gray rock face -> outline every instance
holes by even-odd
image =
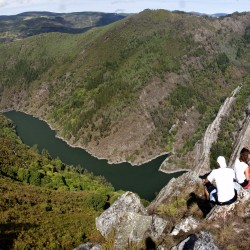
[[[137,245],[144,239],[149,235],[153,240],[157,240],[162,234],[168,222],[162,219],[157,216],[146,216],[131,212],[122,212],[124,213],[119,213],[118,218],[117,225],[114,227],[116,231],[115,236],[114,250],[123,250],[125,246],[129,243],[133,243],[133,244]]]
[[[205,134],[202,140],[201,144],[197,144],[195,149],[196,153],[193,153],[196,155],[195,160],[193,164],[194,167],[195,165],[195,172],[199,175],[209,172],[210,168],[209,157],[212,144],[217,140],[218,134],[220,130],[220,126],[222,118],[229,112],[235,99],[235,95],[239,92],[241,87],[239,86],[233,91],[231,96],[227,98],[226,99],[220,109],[216,117],[212,123],[207,127]]]
[[[193,234],[191,235],[187,238],[181,242],[176,246],[172,247],[171,250],[179,250],[192,249],[192,250],[194,249],[194,245],[195,243],[198,239],[196,235]]]
[[[73,250],[102,250],[102,249],[101,245],[97,244],[99,245],[95,245],[91,243],[84,243],[86,244],[82,244]]]
[[[208,232],[202,231],[199,235],[197,240],[194,245],[194,250],[218,250],[218,248],[215,244],[212,235]]]
[[[194,235],[189,236],[189,237],[180,243],[176,246],[170,249],[173,250],[214,250],[219,250],[217,246],[214,243],[212,236],[209,232],[201,231],[199,235],[198,236]]]
[[[172,197],[176,196],[181,192],[179,191],[187,188],[188,186],[190,193],[194,190],[191,189],[194,188],[196,183],[198,183],[202,184],[202,180],[192,171],[189,172],[185,173],[179,177],[177,178],[172,178],[169,182],[160,192],[157,196],[154,201],[152,201],[148,208],[148,211],[154,211],[154,209],[160,205],[164,200],[171,200]]]
[[[108,209],[101,214],[96,220],[96,227],[106,239],[113,228],[115,231],[114,249],[117,250],[124,249],[129,243],[138,244],[148,236],[156,240],[161,236],[168,222],[155,215],[151,216],[147,214],[146,210],[140,202],[136,195],[130,192],[128,192],[123,195]]]
[[[136,213],[130,212],[122,212],[124,213],[119,213],[118,217],[119,217],[116,225],[115,226],[116,231],[115,235],[115,239],[114,248],[118,250],[119,249],[124,249],[124,248],[127,244],[132,242],[136,244],[140,242],[143,238],[145,233],[150,226],[152,220],[150,216],[140,215]]]
[[[189,158],[193,158],[193,161],[189,163],[189,169],[195,170],[195,172],[197,176],[202,175],[210,171],[210,164],[209,160],[211,147],[213,143],[217,140],[218,134],[220,130],[220,125],[223,117],[228,114],[228,113],[231,109],[232,105],[236,99],[235,96],[240,90],[242,86],[238,86],[232,93],[224,102],[220,108],[220,109],[216,117],[212,123],[208,126],[202,139],[201,142],[197,143],[196,144],[192,152],[190,153]],[[169,169],[171,169],[171,163],[170,165],[169,160],[172,156],[174,159],[174,155],[169,157],[161,164],[160,169],[167,171]],[[176,168],[178,167],[177,165]]]
[[[199,223],[198,221],[191,216],[188,217],[184,219],[177,225],[176,225],[170,234],[171,235],[177,235],[181,232],[179,231],[187,232],[198,227]]]
[[[150,218],[152,218],[151,224],[148,230],[148,235],[149,235],[154,239],[158,239],[162,234],[167,224],[167,221],[155,215],[154,215]]]
[[[127,192],[121,196],[110,208],[103,212],[100,216],[96,218],[96,227],[101,233],[104,237],[108,236],[112,229],[117,223],[119,218],[118,214],[122,212],[132,212],[137,213],[143,215],[147,215],[147,211],[141,203],[139,199],[134,193],[130,192]]]
[[[239,153],[242,148],[245,147],[250,147],[250,119],[249,112],[247,112],[245,118],[242,123],[240,132],[237,138],[237,140],[234,147],[233,152],[230,159],[229,163],[229,167],[233,167],[235,161],[238,156],[239,158]]]

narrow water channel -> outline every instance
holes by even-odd
[[[168,183],[171,178],[180,176],[183,172],[180,172],[172,174],[166,174],[159,171],[158,170],[162,162],[165,160],[166,156],[161,156],[149,162],[139,166],[132,166],[128,163],[114,164],[108,164],[107,160],[101,160],[94,157],[84,150],[80,148],[75,148],[70,146],[65,142],[55,136],[55,131],[51,130],[47,123],[23,112],[12,111],[4,113],[4,115],[12,120],[16,126],[17,133],[25,144],[32,146],[36,144],[40,152],[43,149],[47,149],[50,155],[54,158],[58,157],[65,163],[71,165],[79,165],[91,172],[95,175],[99,175],[103,176],[113,185],[116,190],[120,190],[131,191],[139,194],[141,198],[144,198],[150,201],[154,199],[156,194]]]

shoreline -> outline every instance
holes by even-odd
[[[166,156],[169,155],[169,152],[165,152],[157,155],[139,164],[132,163],[128,161],[124,160],[125,161],[119,160],[115,160],[111,161],[107,159],[102,157],[98,157],[94,154],[88,151],[87,149],[80,145],[74,145],[61,136],[57,135],[59,130],[55,128],[46,120],[33,114],[27,112],[20,109],[1,109],[0,112],[3,113],[9,112],[11,111],[22,112],[33,117],[45,122],[50,128],[51,130],[55,131],[55,137],[62,140],[63,141],[68,145],[73,148],[79,148],[84,150],[93,157],[94,157],[99,160],[107,160],[107,163],[111,165],[113,164],[128,163],[132,166],[137,167],[137,166],[140,167],[140,166],[149,162],[161,156],[166,155]],[[177,170],[169,171],[161,170],[159,166],[158,172],[159,171],[160,171],[164,173],[169,174],[184,171],[182,170]]]
[[[189,172],[193,170],[190,169],[182,169],[170,170],[166,171],[168,170],[163,170],[159,168],[159,172],[160,171],[167,174],[171,174],[181,172]]]

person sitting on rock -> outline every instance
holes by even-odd
[[[238,160],[237,158],[234,165],[234,169],[236,177],[237,182],[245,189],[250,188],[250,167],[248,166],[248,162],[250,151],[248,148],[244,147],[240,152],[240,156]]]
[[[227,167],[225,158],[223,156],[219,156],[217,159],[217,165],[219,168],[212,170],[212,171],[207,177],[204,183],[204,189],[205,195],[207,200],[209,200],[213,203],[219,205],[227,205],[231,204],[237,200],[237,192],[235,189],[234,181],[235,177],[235,173],[234,173],[233,169]],[[212,184],[212,183],[215,179],[216,187]]]

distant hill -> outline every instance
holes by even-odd
[[[228,14],[226,13],[221,13],[209,14],[197,12],[190,12],[191,14],[199,16],[204,16],[215,17],[219,17],[228,16]]]
[[[207,127],[214,119],[222,103],[238,85],[246,83],[250,70],[250,13],[235,13],[226,17],[214,18],[192,15],[185,13],[175,13],[163,10],[146,10],[138,14],[130,16],[108,25],[90,30],[82,34],[49,33],[37,35],[9,43],[0,43],[0,109],[18,109],[45,119],[57,130],[59,135],[72,144],[83,147],[96,156],[108,159],[113,162],[122,161],[141,163],[167,151],[176,152],[178,158],[190,151],[201,138]],[[179,167],[188,168],[188,161],[182,161]]]
[[[58,32],[69,33],[73,34],[86,32],[88,30],[95,27],[103,26],[122,19],[128,15],[126,14],[107,13],[93,12],[62,13],[42,12],[27,12],[16,15],[8,16],[0,16],[0,42],[6,42],[39,34],[43,33],[54,32]]]
[[[183,13],[183,14],[185,13],[198,16],[204,16],[217,18],[218,17],[223,17],[228,15],[230,14],[225,13],[221,13],[209,14],[197,12],[193,11],[191,12],[177,11],[177,10],[172,12],[177,13]]]
[[[229,14],[225,13],[214,13],[216,14],[212,14],[209,16],[220,17],[226,16]]]

